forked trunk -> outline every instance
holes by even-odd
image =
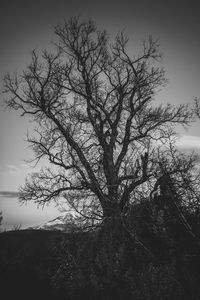
[[[122,211],[123,210],[119,207],[118,203],[109,201],[109,203],[104,204],[103,209],[103,216],[105,219],[110,218],[115,216],[120,215],[120,214]]]

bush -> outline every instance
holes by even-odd
[[[118,215],[107,220],[100,228],[90,232],[75,232],[70,234],[67,240],[63,240],[58,256],[60,260],[60,267],[54,275],[52,281],[55,286],[63,291],[67,299],[97,299],[120,300],[125,299],[144,300],[199,299],[200,293],[198,289],[198,280],[194,278],[200,278],[200,263],[197,264],[195,270],[189,267],[189,262],[185,259],[191,255],[197,257],[198,249],[196,243],[188,233],[180,222],[167,207],[164,212],[154,204],[144,200],[139,204],[132,206],[126,216]],[[187,216],[188,219],[193,220],[193,225],[199,226],[199,219],[191,212]]]

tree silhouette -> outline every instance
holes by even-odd
[[[158,90],[166,84],[165,72],[159,65],[161,57],[158,43],[151,38],[143,43],[141,53],[132,56],[132,50],[128,46],[128,39],[125,33],[121,32],[110,42],[106,31],[99,31],[91,20],[83,22],[76,18],[72,18],[61,26],[56,27],[55,32],[58,38],[55,53],[50,53],[44,50],[40,56],[34,49],[32,53],[32,60],[30,64],[20,77],[5,76],[5,90],[10,95],[7,103],[10,108],[21,111],[22,116],[29,115],[37,125],[35,135],[27,138],[34,152],[36,162],[44,158],[49,159],[50,167],[44,168],[38,173],[33,173],[27,180],[21,191],[21,200],[32,200],[41,204],[64,197],[69,205],[87,219],[99,220],[125,211],[131,202],[139,200],[141,194],[148,196],[156,189],[161,172],[160,163],[165,160],[171,175],[176,174],[182,174],[194,164],[195,159],[184,159],[184,164],[180,163],[180,158],[173,146],[174,128],[176,124],[187,126],[192,118],[192,114],[186,105],[173,106],[169,104],[163,105],[156,104],[155,96]]]
[[[3,216],[2,215],[2,211],[0,211],[0,226],[2,224]]]

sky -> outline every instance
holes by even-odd
[[[7,72],[14,73],[20,73],[30,61],[30,51],[35,48],[42,49],[52,47],[51,42],[54,38],[54,27],[70,17],[79,15],[84,19],[92,18],[100,29],[106,29],[112,38],[120,30],[125,28],[130,40],[131,45],[138,47],[150,34],[160,40],[163,62],[169,83],[157,96],[160,101],[176,104],[185,103],[192,104],[194,97],[200,97],[200,61],[199,57],[200,46],[199,6],[198,1],[165,1],[131,0],[115,1],[59,0],[53,1],[47,0],[33,1],[27,0],[9,1],[5,0],[1,2],[0,19],[0,89],[2,90],[2,79]],[[20,185],[23,185],[26,175],[32,171],[25,161],[33,155],[25,141],[27,129],[31,134],[33,128],[28,119],[19,117],[18,113],[14,111],[5,111],[2,105],[4,101],[4,95],[0,94],[0,208],[3,212],[4,229],[19,224],[26,226],[47,220],[58,215],[58,211],[53,204],[42,210],[31,204],[22,207],[18,204],[16,194]],[[197,121],[187,132],[180,130],[181,138],[178,146],[188,149],[200,149],[200,125]]]

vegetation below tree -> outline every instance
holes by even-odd
[[[9,299],[13,299],[13,294],[21,299],[70,299],[134,299],[138,300],[187,299],[199,299],[200,295],[199,281],[200,277],[200,263],[199,246],[200,219],[198,210],[189,210],[184,207],[179,207],[189,227],[185,226],[175,210],[170,205],[160,206],[161,197],[157,196],[151,201],[144,199],[138,204],[134,204],[125,215],[117,215],[107,220],[94,230],[87,231],[81,230],[68,233],[57,231],[31,230],[23,230],[0,233],[1,280],[3,289]]]

